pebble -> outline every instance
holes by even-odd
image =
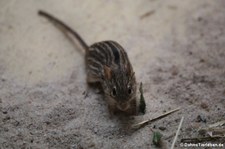
[[[159,129],[162,131],[166,130],[166,127],[160,126],[159,125]]]
[[[202,122],[206,123],[206,118],[200,115],[198,115],[196,121],[197,122]]]
[[[1,113],[6,114],[7,114],[7,111],[4,111]]]
[[[98,131],[98,129],[96,128],[94,128],[94,133],[97,133]]]

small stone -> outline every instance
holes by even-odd
[[[4,111],[1,113],[6,114],[7,114],[7,111]]]
[[[71,145],[71,149],[79,149],[79,145],[75,144],[73,145]]]
[[[86,94],[86,91],[85,91],[81,94],[84,95]]]
[[[197,19],[199,22],[203,20],[203,18],[202,17],[198,17]]]
[[[17,125],[21,124],[17,121],[15,121],[14,124],[15,126],[19,126]]]
[[[200,106],[202,106],[200,107],[208,111],[209,109],[208,104],[206,102],[202,102]]]
[[[48,121],[44,122],[48,125],[51,123]]]
[[[175,121],[177,124],[180,120],[181,119],[175,119]]]
[[[201,60],[198,62],[203,63],[206,61],[204,59],[199,59]]]
[[[159,125],[159,129],[162,131],[166,130],[166,127],[160,126]]]
[[[8,132],[10,130],[7,128],[3,128],[3,131]]]
[[[8,120],[10,120],[10,118],[11,117],[7,116],[3,119],[3,123],[4,122]]]
[[[206,123],[206,118],[200,115],[198,115],[196,121],[197,122],[202,122]]]
[[[176,66],[172,66],[171,70],[171,74],[174,76],[178,75],[179,71],[178,73],[178,68]]]
[[[94,133],[97,133],[98,131],[98,129],[96,128],[94,128]]]

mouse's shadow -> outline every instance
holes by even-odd
[[[114,134],[118,134],[119,136],[124,135],[131,135],[134,131],[134,129],[132,129],[132,125],[133,125],[138,122],[137,121],[135,117],[139,115],[140,114],[134,115],[130,115],[125,113],[121,111],[117,111],[116,113],[112,115],[109,111],[108,108],[106,108],[108,113],[106,116],[107,116],[109,120],[116,124],[118,128],[118,132]],[[98,94],[103,95],[101,100],[106,103],[104,95],[104,91],[100,83],[98,82],[95,83],[88,83],[88,89],[91,93],[93,91]]]
[[[133,135],[136,131],[137,130],[132,128],[132,126],[135,124],[137,124],[137,119],[135,118],[136,114],[135,116],[128,115],[121,112],[122,113],[118,113],[115,115],[112,116],[114,117],[109,117],[110,120],[114,122],[113,123],[117,125],[118,130],[115,130],[118,132],[114,132],[115,136],[117,134],[118,137],[123,136],[129,136]]]

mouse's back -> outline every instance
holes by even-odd
[[[89,47],[89,50],[87,50],[86,57],[86,63],[88,72],[91,72],[95,77],[99,77],[100,78],[104,77],[105,69],[108,69],[104,67],[108,67],[111,69],[121,69],[121,70],[125,69],[129,69],[129,71],[132,71],[132,67],[130,63],[129,59],[126,52],[121,45],[114,41],[101,41],[103,42],[99,42],[95,43]]]

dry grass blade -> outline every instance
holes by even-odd
[[[207,134],[212,137],[221,136],[225,136],[225,128],[204,128],[206,129],[201,129],[200,128],[199,133],[203,134]]]
[[[218,127],[219,126],[223,126],[225,124],[225,120],[224,120],[217,122],[213,124],[209,125],[209,128]]]
[[[175,137],[172,144],[171,149],[174,149],[175,144],[180,131],[184,118],[185,117],[182,117],[177,130]]]
[[[197,131],[201,134],[207,134],[212,137],[221,137],[225,136],[225,128],[223,128],[221,127],[225,124],[225,120],[221,121],[220,121],[210,125],[209,126],[204,128],[201,128]]]
[[[217,122],[208,126],[209,127],[201,128],[197,131],[201,134],[208,135],[210,136],[206,137],[201,137],[197,138],[199,137],[191,138],[185,138],[181,139],[181,142],[184,143],[198,143],[208,141],[216,141],[223,140],[224,142],[225,136],[225,128],[220,128],[225,124],[225,120],[224,120]]]
[[[225,128],[216,128],[212,129],[207,132],[211,137],[225,137]]]
[[[132,125],[131,128],[136,129],[141,127],[145,125],[151,123],[149,122],[153,122],[157,120],[165,117],[175,112],[180,110],[180,108],[178,108],[173,110],[172,110],[165,113],[155,118],[143,121],[139,123]]]

